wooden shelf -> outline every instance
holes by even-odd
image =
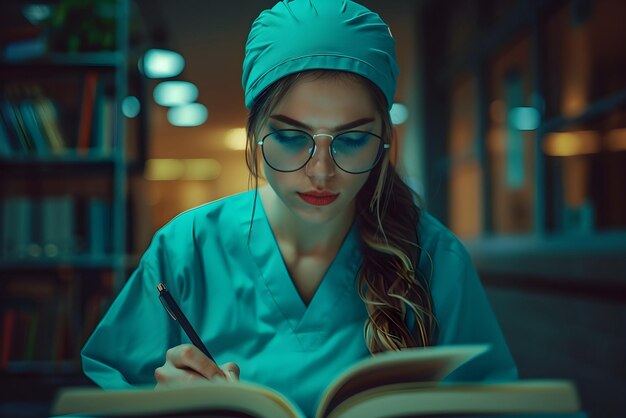
[[[66,267],[86,269],[109,269],[114,267],[123,262],[125,270],[134,270],[138,265],[142,255],[128,254],[124,256],[104,255],[100,256],[84,255],[78,255],[65,257],[51,258],[14,258],[12,259],[0,258],[0,271],[15,270],[34,270],[65,268]]]
[[[91,167],[95,165],[109,165],[116,162],[116,156],[112,154],[102,154],[104,155],[89,154],[81,155],[74,152],[69,152],[64,154],[45,156],[30,154],[16,154],[9,157],[0,157],[0,165],[8,167],[22,167],[25,165],[55,166],[70,165],[75,165],[81,167]]]
[[[74,269],[102,269],[113,268],[119,264],[124,257],[117,257],[110,255],[97,256],[87,255],[76,255],[72,256],[51,258],[34,258],[36,257],[28,258],[0,259],[0,271],[13,270],[32,270],[53,269],[70,267]]]
[[[35,67],[39,68],[46,67],[116,67],[124,64],[124,57],[119,52],[114,51],[110,52],[76,53],[49,53],[40,57],[21,60],[2,61],[2,65],[6,68],[12,68]]]
[[[49,375],[59,376],[68,375],[72,376],[82,374],[80,362],[76,361],[64,360],[66,361],[12,361],[2,370],[1,374],[6,375],[19,374],[21,375],[26,374]]]

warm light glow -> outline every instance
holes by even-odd
[[[174,159],[148,159],[146,163],[145,176],[146,180],[176,180],[181,179],[185,171],[185,166],[182,160]]]
[[[212,180],[217,178],[221,173],[221,165],[216,159],[188,159],[183,161],[185,161],[186,169],[184,177],[185,180]]]
[[[233,150],[242,151],[240,150],[245,150],[247,141],[246,132],[246,128],[234,128],[227,131],[224,138],[224,142],[227,147]]]
[[[143,58],[139,63],[139,69],[147,78],[165,78],[174,77],[180,74],[183,70],[185,66],[185,61],[181,54],[176,52],[162,49],[150,49],[144,54]]]
[[[165,81],[158,84],[153,91],[153,97],[156,103],[160,105],[170,107],[183,105],[192,103],[198,98],[198,88],[193,83],[184,81]]]
[[[139,113],[141,109],[140,102],[137,97],[133,96],[129,96],[123,99],[121,107],[123,115],[129,118],[135,118]]]
[[[390,113],[391,121],[393,125],[399,125],[405,123],[408,119],[409,113],[408,109],[405,105],[398,103],[394,103],[390,109]]]
[[[208,112],[205,106],[199,103],[191,103],[189,104],[183,105],[170,108],[167,113],[167,119],[172,125],[182,127],[192,127],[202,125],[207,120]]]
[[[220,163],[214,159],[149,159],[146,166],[145,179],[155,181],[178,180],[215,180],[221,173],[222,168]]]
[[[589,25],[578,25],[572,27],[565,38],[561,50],[561,56],[562,68],[568,70],[562,72],[560,83],[561,85],[561,112],[564,117],[572,118],[577,116],[587,108],[593,83],[592,81],[597,72],[593,69],[592,65],[596,52],[593,51],[592,38],[589,32]]]
[[[489,112],[493,121],[500,124],[504,124],[506,119],[506,106],[503,100],[494,100],[490,105]]]
[[[563,102],[563,108],[562,112],[565,117],[573,118],[577,116],[581,113],[586,109],[587,103],[586,97],[582,93],[572,88],[568,95],[566,97]]]
[[[537,109],[533,107],[514,107],[509,112],[509,121],[514,129],[525,131],[530,131],[535,130],[539,127],[540,123],[540,115]]]
[[[614,129],[608,132],[606,139],[606,146],[608,150],[613,151],[626,151],[626,128],[621,128],[619,129]]]
[[[571,156],[596,153],[600,151],[600,138],[597,132],[593,131],[578,131],[576,132],[558,132],[547,135],[543,144],[543,149],[546,154],[552,156]]]

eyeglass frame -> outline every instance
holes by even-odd
[[[298,129],[279,129],[265,134],[261,140],[257,141],[257,145],[260,145],[262,154],[265,161],[269,167],[276,171],[285,173],[294,172],[299,170],[306,166],[313,157],[317,149],[317,143],[315,139],[320,136],[330,137],[329,148],[329,154],[336,167],[349,174],[362,174],[373,170],[380,161],[385,151],[390,149],[391,145],[385,142],[382,137],[371,132],[355,130],[347,131],[334,135],[323,133],[312,135],[305,131]],[[296,132],[300,132],[310,137],[313,141],[313,149],[304,163],[296,169],[288,170],[281,170],[274,167],[269,163],[263,147],[265,139],[271,135],[272,135],[283,131]],[[356,172],[352,172],[345,169],[338,164],[331,150],[332,145],[335,138],[348,133],[358,133],[371,135],[379,139],[382,145],[382,149],[379,149],[376,159],[370,168],[367,170]]]

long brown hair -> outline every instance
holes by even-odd
[[[411,347],[432,345],[435,321],[428,279],[417,270],[421,252],[418,234],[419,212],[414,194],[400,178],[390,161],[389,156],[386,152],[381,161],[372,171],[356,198],[356,221],[363,244],[363,262],[358,273],[358,283],[359,295],[367,306],[368,318],[364,325],[365,340],[370,352],[374,353]],[[250,186],[257,190],[259,175],[259,163],[257,138],[272,111],[293,84],[302,77],[343,77],[364,84],[371,93],[373,101],[382,119],[382,137],[386,143],[393,143],[395,139],[385,97],[378,87],[365,78],[352,73],[322,70],[313,70],[284,77],[265,90],[255,102],[248,116],[247,129],[246,162],[251,174]],[[415,326],[409,329],[407,315],[413,316]]]

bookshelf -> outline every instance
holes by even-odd
[[[13,408],[22,384],[40,388],[44,404],[58,387],[68,384],[89,384],[80,369],[80,349],[113,297],[121,287],[135,258],[127,255],[129,238],[127,228],[129,169],[127,123],[121,112],[121,102],[128,95],[129,62],[129,0],[107,0],[102,2],[114,10],[115,49],[103,51],[48,52],[39,56],[1,61],[0,84],[0,250],[0,330],[0,382],[2,389],[1,409]]]

